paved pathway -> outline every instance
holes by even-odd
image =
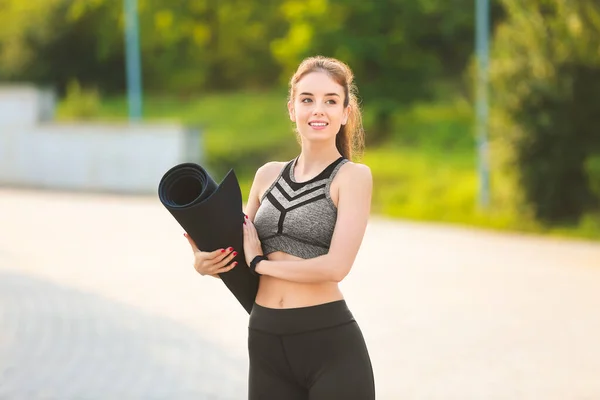
[[[70,399],[245,399],[247,365],[246,346],[247,315],[217,279],[198,277],[191,265],[190,250],[180,228],[155,198],[0,189],[0,400]],[[373,217],[355,267],[342,287],[368,342],[375,369],[379,400],[486,400],[491,399],[600,400],[600,244],[499,234],[466,229],[386,221]]]

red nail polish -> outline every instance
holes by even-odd
[[[239,263],[235,262],[231,265],[235,266]]]
[[[236,256],[238,253],[234,251],[233,254],[233,256]]]
[[[225,252],[225,249],[222,249],[221,251],[222,253]]]
[[[230,251],[233,250],[233,249],[234,248],[230,247],[226,250]]]
[[[248,217],[249,216],[245,215],[245,219],[248,219]]]

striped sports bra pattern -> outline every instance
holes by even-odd
[[[349,160],[340,157],[329,165],[315,177],[305,182],[296,182],[293,172],[298,156],[286,164],[276,179],[263,195],[254,222],[265,256],[278,250],[304,259],[313,258],[328,253],[335,226],[337,215],[337,209],[330,196],[330,185],[341,166]]]

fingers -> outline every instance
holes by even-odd
[[[218,256],[213,259],[208,259],[204,256],[211,253],[197,253],[194,265],[195,270],[202,275],[213,275],[229,271],[239,263],[235,262],[231,263],[238,254],[232,247],[222,251],[218,249]]]
[[[195,243],[191,237],[186,233],[184,233],[184,235],[190,244],[194,252],[200,251]]]
[[[207,254],[207,259],[210,260],[217,262],[221,260],[228,255],[233,251],[233,247],[228,247],[230,248],[222,249],[218,249],[212,252],[208,253]]]
[[[258,235],[255,227],[253,223],[249,219],[245,219],[244,226],[244,233],[248,239],[255,240],[253,241],[258,241]]]
[[[211,252],[205,252],[201,251],[190,236],[186,232],[184,235],[190,244],[194,252],[195,257],[194,266],[195,270],[202,275],[209,275],[214,276],[229,271],[238,265],[238,261],[232,262],[234,258],[239,254],[231,247],[215,250]]]
[[[255,238],[256,234],[256,230],[253,224],[249,219],[245,219],[244,222],[243,226],[243,230],[244,238],[247,239],[253,240]]]
[[[228,257],[226,257],[216,264],[216,269],[219,269],[225,266],[230,262],[236,257],[238,253],[235,251],[233,251],[226,256]],[[237,262],[234,263],[237,264]]]
[[[185,232],[184,235],[190,244],[194,252],[200,252],[206,255],[204,258],[208,260],[214,260],[218,261],[224,257],[234,249],[230,247],[226,249],[217,249],[211,252],[202,252],[197,246],[192,238]]]
[[[211,275],[213,276],[230,271],[232,269],[237,266],[238,262],[236,261],[228,265],[227,264],[233,260],[233,259],[237,254],[237,252],[232,252],[230,255],[221,262],[215,265],[215,267],[210,274]]]
[[[229,265],[219,268],[216,272],[216,274],[219,274],[227,272],[237,266],[238,262],[234,262]]]

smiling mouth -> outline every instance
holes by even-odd
[[[325,122],[309,122],[310,127],[311,126],[318,127],[325,127],[329,124]]]

